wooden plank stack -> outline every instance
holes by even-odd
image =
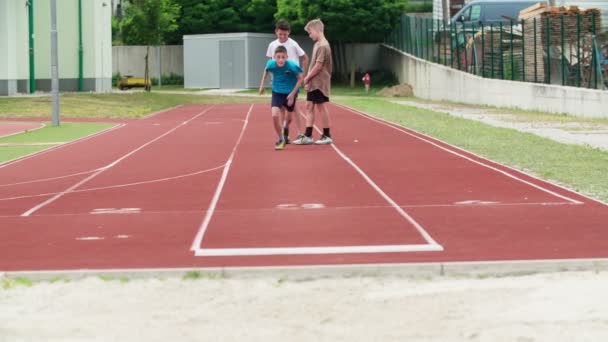
[[[563,21],[563,42],[565,49],[577,49],[579,37],[579,19],[580,21],[580,39],[591,33],[593,29],[593,19],[595,19],[595,31],[600,33],[601,23],[601,14],[599,9],[583,10],[576,6],[551,7],[543,3],[539,3],[520,11],[519,20],[525,20],[523,29],[525,41],[525,81],[533,81],[544,82],[547,76],[547,51],[551,50],[554,56],[556,50],[558,56],[563,53],[568,55],[570,51],[562,51],[562,19]],[[535,70],[535,58],[536,60],[536,73]]]

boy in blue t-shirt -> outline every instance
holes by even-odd
[[[287,49],[283,46],[278,46],[274,53],[274,59],[268,61],[261,82],[259,90],[261,96],[264,92],[264,86],[268,73],[273,73],[272,88],[271,113],[275,130],[279,138],[275,145],[275,150],[280,150],[284,148],[286,142],[284,137],[283,124],[285,117],[285,108],[288,112],[293,113],[298,92],[303,80],[302,69],[293,62],[287,59]]]

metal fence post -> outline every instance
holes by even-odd
[[[537,54],[537,28],[537,21],[536,16],[533,21],[534,35],[534,82],[536,83],[538,82],[537,73],[538,75]]]
[[[484,69],[485,65],[485,33],[484,26],[482,23],[481,28],[481,44],[482,49],[481,56],[482,61],[481,62],[482,64],[481,69],[481,73],[482,77],[486,77]]]
[[[504,56],[502,46],[503,48],[503,24],[504,23],[500,22],[499,43],[500,63],[500,79],[504,79]]]
[[[490,42],[491,44],[491,69],[490,67],[491,74],[491,78],[494,79],[494,73],[495,63],[494,56],[495,58],[494,49],[494,35],[493,24],[491,24],[490,27],[491,34],[491,38]]]
[[[561,48],[561,69],[562,81],[562,85],[565,85],[566,81],[565,74],[565,42],[564,21],[564,14],[562,14],[560,18]]]
[[[510,49],[511,69],[511,80],[514,80],[515,78],[515,67],[514,63],[513,38],[513,22],[514,21],[510,20]]]
[[[581,45],[580,47],[581,39],[581,20],[580,11],[577,15],[577,62],[578,60],[577,67],[577,86],[581,88]]]
[[[547,47],[546,45],[547,53],[547,68],[546,83],[549,84],[551,83],[551,62],[550,53],[551,49],[550,28],[550,21],[548,16],[546,19],[546,41]]]
[[[525,69],[526,62],[525,55],[525,20],[523,19],[521,20],[522,34],[522,40],[521,38],[522,44],[522,81],[526,82]]]
[[[468,67],[469,67],[468,63],[467,50],[467,42],[466,29],[466,25],[463,21],[462,35],[463,39],[464,59],[464,68],[465,72],[468,72]]]

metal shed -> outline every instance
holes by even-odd
[[[273,34],[249,33],[224,33],[220,34],[188,35],[183,37],[184,45],[184,88],[214,88],[233,89],[254,88],[258,87],[267,60],[266,51],[269,43],[277,37]],[[310,57],[312,49],[312,42],[309,38],[304,39],[295,37],[297,41]]]

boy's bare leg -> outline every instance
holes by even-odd
[[[325,103],[319,103],[321,104],[316,104],[317,110],[321,117],[323,132],[321,138],[314,143],[318,145],[332,144],[333,142],[330,132],[330,119],[328,107]]]
[[[329,128],[330,126],[330,119],[328,107],[325,103],[320,103],[322,104],[317,104],[318,110],[321,116],[321,120],[322,122],[323,128]]]
[[[305,135],[298,138],[293,144],[300,145],[307,145],[315,143],[312,138],[312,133],[314,122],[314,106],[313,102],[307,101],[306,105],[305,116],[305,122],[306,126]],[[297,123],[300,118],[298,117],[302,114],[297,113],[296,116]]]
[[[283,129],[282,124],[284,120],[284,116],[282,110],[278,107],[272,107],[271,109],[273,124],[276,132],[279,139],[283,139]]]
[[[308,101],[306,107],[306,127],[313,127],[314,123],[314,108],[315,106],[313,102],[312,101]]]
[[[293,113],[291,113],[294,119],[297,131],[298,131],[298,136],[299,136],[303,134],[303,130],[301,118],[302,114],[298,108],[296,106],[296,108]]]

